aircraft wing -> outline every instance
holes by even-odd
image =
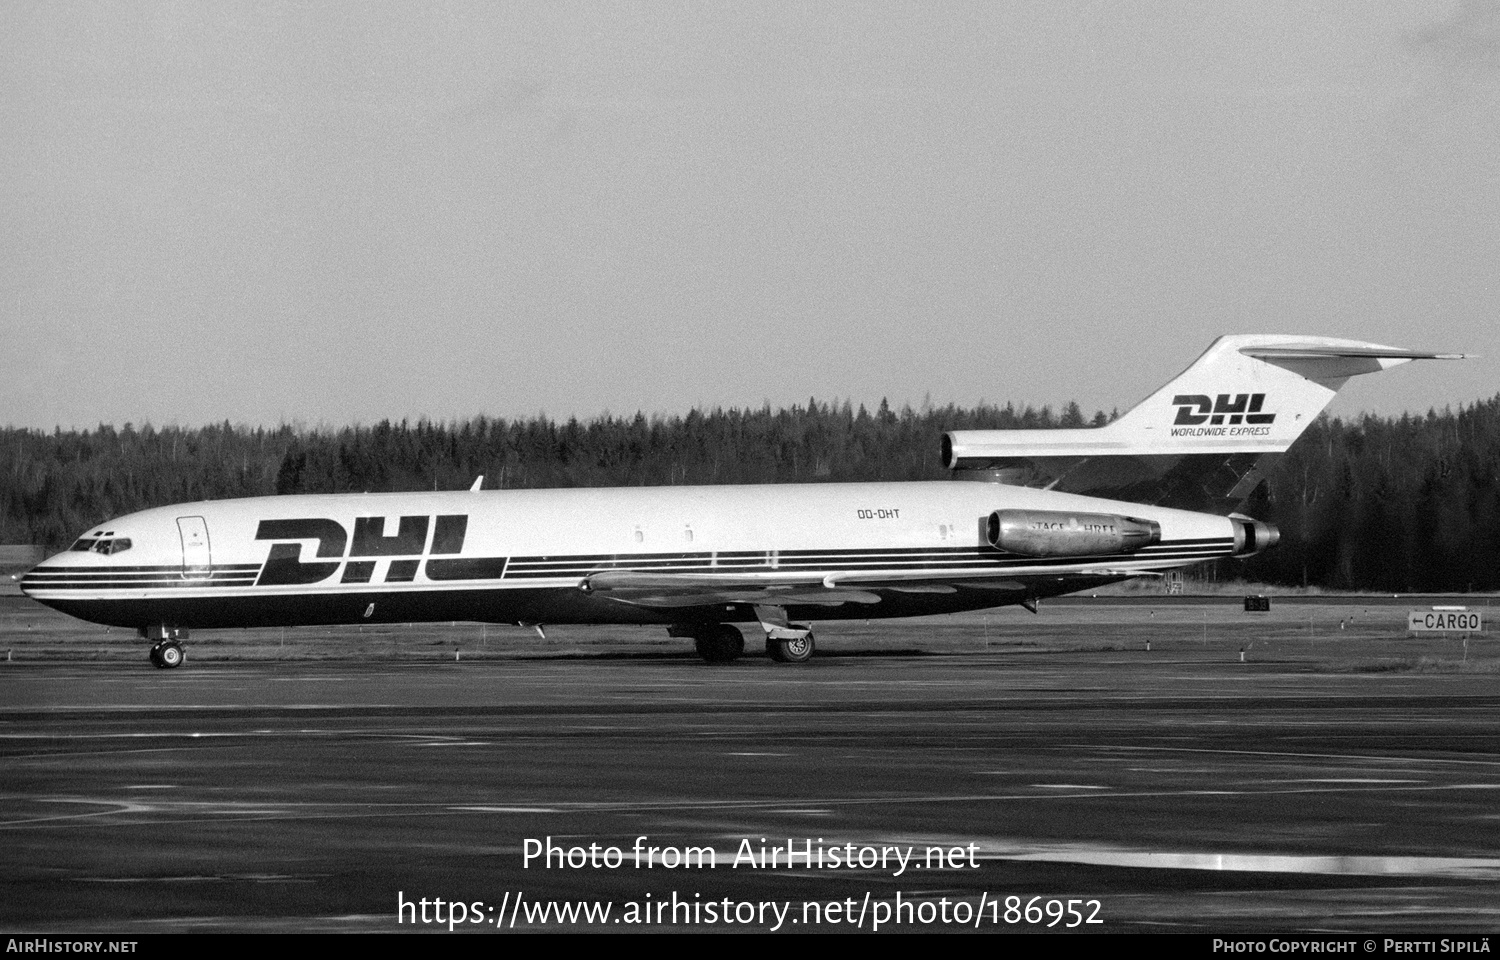
[[[826,585],[822,578],[769,579],[738,576],[687,575],[674,576],[626,571],[608,571],[589,575],[581,586],[587,592],[634,605],[658,608],[672,608],[734,603],[840,605],[846,603],[879,603],[878,595],[865,590]]]
[[[886,593],[918,594],[951,593],[967,590],[1025,593],[1026,586],[1012,577],[990,579],[981,577],[939,578],[927,573],[904,576],[855,574],[781,579],[728,575],[690,575],[674,576],[626,571],[605,571],[588,576],[581,585],[585,591],[625,603],[652,608],[677,608],[737,603],[761,606],[871,604],[880,603]]]

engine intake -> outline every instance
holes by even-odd
[[[1074,512],[1006,509],[993,512],[988,518],[987,537],[990,544],[1000,550],[1032,557],[1071,557],[1131,553],[1161,541],[1161,525],[1154,521],[1115,515]]]

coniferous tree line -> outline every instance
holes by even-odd
[[[1110,420],[1102,412],[1087,420],[1075,402],[1062,410],[992,406],[878,408],[812,401],[786,409],[692,411],[683,417],[603,416],[589,420],[476,418],[458,423],[406,422],[328,430],[243,428],[226,423],[197,429],[105,426],[83,431],[0,429],[0,543],[31,543],[57,550],[97,522],[147,507],[195,500],[296,493],[465,489],[482,473],[489,488],[944,479],[949,476],[937,458],[943,430],[1098,426]],[[1241,575],[1271,583],[1399,592],[1500,590],[1500,402],[1497,398],[1425,416],[1319,418],[1274,468],[1245,511],[1282,529],[1282,544],[1267,554],[1223,566],[1221,576]]]
[[[48,432],[10,428],[0,429],[0,543],[36,544],[51,549],[67,545],[90,525],[140,509],[179,502],[261,495],[274,492],[276,474],[285,450],[298,432],[287,425],[274,430],[237,428],[227,423],[195,429],[100,425],[96,430]]]
[[[1500,588],[1500,396],[1451,411],[1387,418],[1365,415],[1349,421],[1319,417],[1277,464],[1245,511],[1276,524],[1283,535],[1280,546],[1245,563],[1247,575],[1273,583],[1398,592],[1494,591]]]

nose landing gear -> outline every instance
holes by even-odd
[[[143,638],[157,641],[150,649],[149,657],[152,664],[159,669],[172,669],[181,665],[185,659],[185,650],[178,640],[187,638],[186,631],[167,626],[155,626],[140,629],[139,633]]]
[[[165,669],[176,668],[182,664],[185,659],[185,652],[182,646],[174,640],[155,644],[150,651],[150,659],[155,667]]]

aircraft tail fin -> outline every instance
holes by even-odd
[[[943,460],[957,476],[1219,513],[1232,513],[1256,487],[1276,456],[1288,449],[1351,376],[1379,371],[1415,359],[1461,359],[1464,355],[1412,350],[1350,340],[1307,336],[1237,335],[1221,337],[1182,373],[1112,423],[1093,429],[951,431],[943,437]]]

